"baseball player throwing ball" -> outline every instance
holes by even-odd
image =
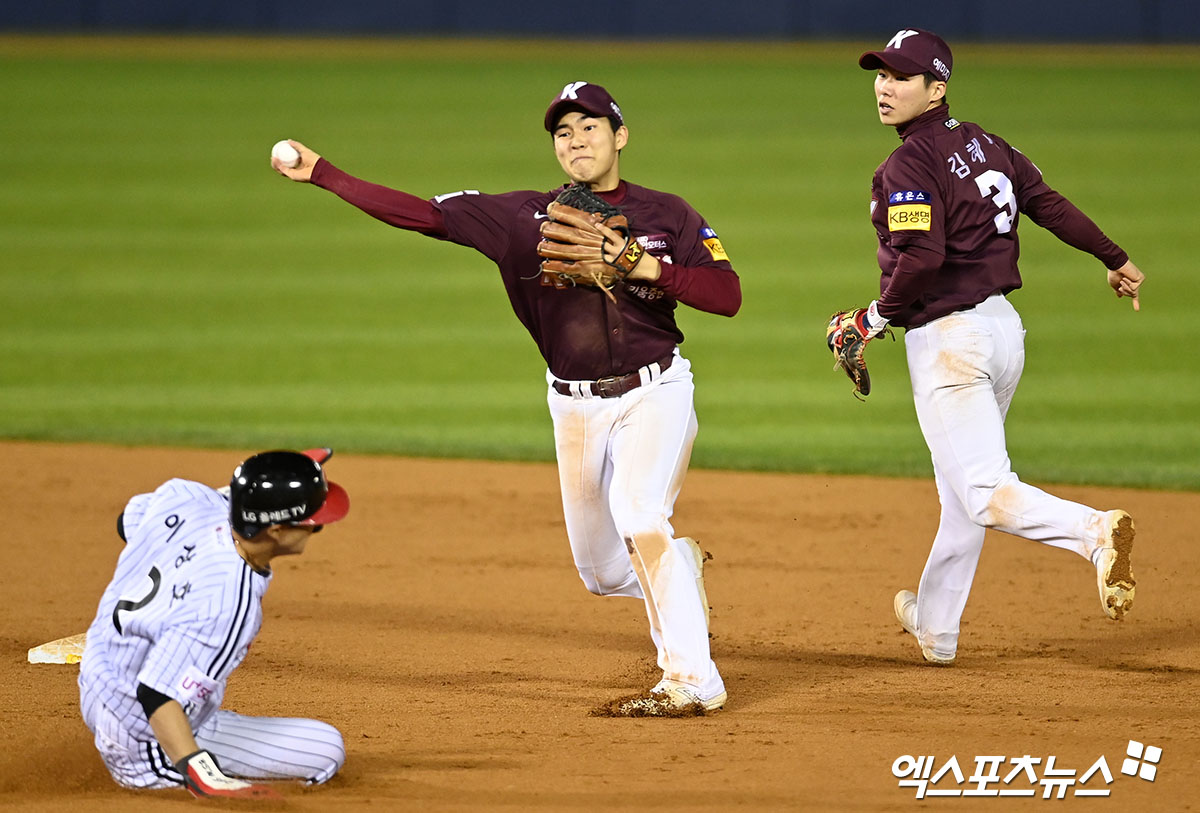
[[[542,119],[556,157],[571,184],[558,190],[485,194],[468,189],[427,200],[351,177],[299,142],[291,141],[302,157],[294,168],[273,157],[272,168],[289,179],[319,185],[385,223],[476,249],[497,265],[513,309],[546,360],[547,401],[553,421],[567,534],[579,575],[592,594],[644,599],[663,679],[648,692],[618,705],[614,714],[636,716],[715,710],[726,702],[725,686],[710,655],[701,552],[693,539],[675,536],[670,521],[697,431],[691,367],[676,347],[684,339],[673,317],[677,303],[730,317],[741,307],[740,283],[715,233],[682,198],[632,184],[620,178],[620,152],[631,139],[620,108],[603,86],[573,81],[552,98]]]
[[[879,239],[880,297],[867,307],[834,316],[829,329],[830,345],[857,385],[866,380],[860,348],[889,325],[903,328],[917,418],[932,457],[941,508],[940,524],[916,593],[904,590],[895,597],[894,610],[903,627],[917,638],[926,661],[949,665],[956,657],[960,623],[988,527],[1077,553],[1095,568],[1103,613],[1118,621],[1133,605],[1135,583],[1130,560],[1135,525],[1124,510],[1100,511],[1056,497],[1022,482],[1010,468],[1003,423],[1023,370],[1025,330],[1006,294],[1019,287],[1017,227],[1022,214],[1103,263],[1116,297],[1130,297],[1135,311],[1144,275],[1089,218],[1045,182],[1037,166],[1001,137],[952,117],[945,97],[953,63],[950,49],[938,35],[917,28],[897,31],[883,50],[863,53],[858,64],[874,73],[875,104],[881,123],[895,128],[903,143],[877,168],[872,183],[871,218]],[[1016,594],[1015,605],[1033,599]]]
[[[171,479],[152,492],[133,497],[118,518],[117,529],[126,544],[88,632],[79,678],[82,716],[95,736],[95,744],[114,779],[124,787],[157,789],[186,786],[195,796],[275,797],[273,788],[244,780],[298,778],[314,785],[328,781],[346,759],[339,730],[316,720],[243,716],[220,708],[228,678],[245,657],[263,622],[261,600],[272,578],[271,561],[276,557],[303,553],[311,535],[348,514],[349,500],[343,488],[326,480],[321,463],[332,454],[329,449],[306,452],[274,451],[253,455],[235,469],[229,488],[216,489],[190,480]]]

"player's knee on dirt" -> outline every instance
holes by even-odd
[[[308,780],[308,784],[323,784],[335,775],[345,763],[346,755],[343,737],[339,730],[330,725],[323,723],[318,723],[322,736],[313,738],[311,754],[313,770]]]

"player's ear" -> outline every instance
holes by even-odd
[[[947,86],[946,82],[940,81],[935,81],[932,90],[932,97],[931,101],[942,101],[946,95],[947,90]]]
[[[623,124],[615,132],[615,146],[618,151],[622,150],[628,142],[629,135],[628,130]]]
[[[272,544],[277,544],[281,542],[284,537],[288,526],[277,524],[265,527],[259,535],[254,538],[253,542],[266,542]]]

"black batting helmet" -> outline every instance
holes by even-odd
[[[316,449],[304,453],[289,451],[268,451],[251,456],[235,469],[230,484],[230,514],[232,527],[242,538],[251,539],[270,525],[320,526],[342,519],[349,510],[349,498],[344,489],[335,483],[327,482],[320,462],[332,455],[329,449]]]

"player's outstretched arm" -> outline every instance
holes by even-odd
[[[320,156],[300,142],[291,139],[287,140],[296,150],[300,156],[299,162],[293,167],[286,166],[279,158],[273,155],[270,160],[271,166],[278,173],[294,181],[306,183],[310,182],[313,169]]]
[[[1107,271],[1108,283],[1115,291],[1118,298],[1125,297],[1131,297],[1134,311],[1140,311],[1139,289],[1144,279],[1144,274],[1132,261],[1128,261],[1118,269]]]

